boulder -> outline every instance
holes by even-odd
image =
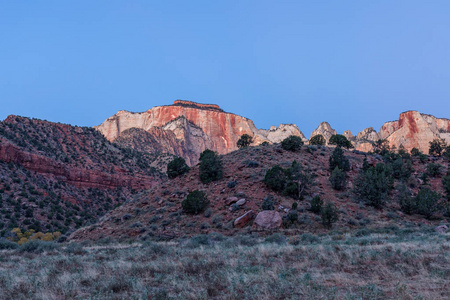
[[[251,210],[241,216],[237,218],[234,222],[234,227],[239,228],[241,228],[247,226],[255,216],[254,212]]]
[[[435,227],[435,231],[440,233],[444,233],[448,230],[448,226],[444,225],[440,225],[440,226]]]
[[[235,203],[240,206],[241,206],[245,204],[246,203],[246,199],[240,199]]]
[[[276,229],[281,227],[282,225],[282,220],[281,216],[277,211],[271,210],[266,210],[259,213],[258,214],[254,222],[255,226],[259,228],[266,229]]]
[[[230,205],[237,202],[239,199],[236,197],[230,197],[226,199],[226,205]]]

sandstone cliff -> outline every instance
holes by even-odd
[[[311,134],[310,138],[320,134],[321,135],[325,138],[326,142],[327,145],[331,136],[337,134],[336,130],[333,129],[328,122],[322,122],[318,127],[318,128],[314,130]]]
[[[154,107],[143,113],[133,113],[125,111],[120,111],[95,128],[110,141],[123,140],[123,135],[125,131],[131,128],[143,129],[161,143],[155,150],[181,156],[185,158],[188,164],[192,165],[196,163],[201,152],[209,148],[223,155],[237,149],[237,142],[241,135],[247,134],[253,137],[255,145],[265,142],[276,143],[291,135],[299,136],[306,141],[306,139],[296,125],[289,124],[272,127],[268,130],[257,129],[251,120],[234,114],[225,112],[216,105],[196,103],[188,101],[176,100],[173,105]],[[155,130],[160,134],[157,138]],[[167,132],[164,135],[161,130]]]
[[[391,147],[395,147],[397,149],[402,146],[409,151],[413,148],[417,148],[428,155],[429,146],[429,142],[435,139],[443,139],[450,144],[450,120],[437,118],[433,116],[420,113],[416,111],[408,111],[400,114],[399,120],[387,122],[383,125],[378,133],[370,127],[357,134],[355,145],[355,149],[363,151],[372,151],[371,142],[381,139],[386,139]]]

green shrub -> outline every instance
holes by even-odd
[[[325,145],[326,141],[324,137],[322,136],[324,135],[319,134],[314,136],[310,139],[310,142],[309,140],[310,145]]]
[[[183,158],[179,157],[175,157],[167,166],[167,174],[170,179],[171,177],[171,179],[188,172],[190,169]]]
[[[51,251],[58,249],[59,249],[59,245],[53,242],[44,241],[40,240],[32,240],[30,241],[25,243],[20,246],[19,251],[19,252],[40,253]]]
[[[411,196],[411,192],[409,188],[408,188],[406,184],[400,184],[397,188],[398,193],[397,194],[397,199],[399,203],[400,207],[403,212],[407,214],[411,214],[415,212],[416,210],[416,204],[415,199]]]
[[[337,134],[331,136],[329,142],[330,145],[335,145],[341,147],[347,148],[348,149],[353,147],[352,143],[343,135],[339,134]]]
[[[422,154],[420,150],[419,149],[414,147],[415,148],[412,148],[410,152],[411,154],[411,156],[416,156],[414,157],[419,156]]]
[[[379,139],[379,140],[372,142],[373,152],[377,154],[384,155],[387,153],[389,153],[391,149],[390,150],[389,142],[385,139]]]
[[[325,227],[330,228],[332,227],[333,223],[337,222],[338,220],[338,215],[336,207],[331,203],[329,202],[321,209],[321,213],[322,223]]]
[[[182,208],[184,212],[192,214],[198,214],[205,210],[208,205],[209,205],[209,201],[204,191],[195,190],[187,195],[186,199],[182,201]]]
[[[316,213],[314,214],[319,214],[321,211],[323,205],[323,201],[321,199],[319,195],[315,195],[310,201],[311,209],[310,207],[311,212]]]
[[[446,196],[448,201],[450,201],[450,170],[449,168],[449,173],[442,179],[442,183],[444,190]]]
[[[12,242],[8,240],[0,240],[0,250],[9,249],[15,249],[19,247],[20,246],[16,243]]]
[[[433,177],[437,177],[441,175],[442,168],[443,168],[440,164],[430,163],[426,166],[426,171],[429,176]]]
[[[287,218],[288,216],[289,222],[290,220],[292,224],[293,223],[297,221],[298,219],[298,213],[296,209],[291,209],[288,213]]]
[[[238,148],[242,148],[247,147],[253,142],[253,140],[251,136],[247,134],[243,134],[239,139],[237,142],[237,144]]]
[[[376,208],[381,208],[388,197],[390,192],[393,187],[393,183],[392,170],[390,166],[382,163],[378,163],[375,167],[370,167],[368,170],[360,172],[355,181],[355,186],[354,190],[355,194],[360,198],[358,199],[365,201],[369,205],[373,206]]]
[[[329,170],[332,171],[337,167],[343,171],[349,171],[350,169],[350,165],[349,160],[345,157],[344,152],[341,147],[336,147],[333,151],[333,152],[329,159]]]
[[[262,210],[274,210],[275,208],[275,203],[272,195],[267,195],[264,199],[262,204],[261,206]]]
[[[275,166],[268,170],[265,175],[264,182],[266,186],[273,190],[277,192],[279,192],[283,191],[287,183],[287,177],[283,168],[282,169],[279,165],[275,165]]]
[[[204,183],[209,183],[221,179],[223,176],[223,168],[221,160],[219,156],[214,152],[208,149],[201,153],[200,158],[200,163],[199,172],[200,180]]]
[[[434,139],[433,141],[429,142],[430,146],[429,149],[429,153],[430,155],[441,156],[443,152],[447,146],[444,140],[440,139]]]
[[[422,188],[418,193],[415,199],[416,204],[418,213],[423,215],[428,219],[432,218],[435,213],[440,210],[441,206],[439,203],[441,196],[440,194],[428,188]]]
[[[281,143],[282,148],[285,150],[292,151],[296,151],[300,150],[302,145],[304,144],[301,138],[297,136],[292,135],[287,138],[284,139]]]
[[[282,245],[287,243],[287,238],[283,235],[279,233],[275,233],[271,235],[267,237],[266,236],[265,242],[270,243],[275,243],[279,245]]]
[[[404,181],[407,181],[411,175],[413,171],[412,165],[412,161],[409,159],[404,160],[400,157],[390,161],[388,160],[391,166],[393,171],[392,176],[397,179],[400,179]]]
[[[329,180],[333,189],[338,190],[342,190],[345,188],[346,182],[346,173],[340,169],[336,166],[334,170],[332,172],[329,178]]]

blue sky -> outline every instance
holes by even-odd
[[[321,121],[328,121],[339,133],[350,128],[354,134],[366,127],[373,126],[377,131],[385,121],[395,120],[402,111],[414,110],[450,119],[450,1],[233,1],[0,1],[0,119],[14,114],[85,126],[97,125],[119,110],[144,111],[154,106],[171,104],[176,98],[217,104],[226,110],[252,119],[257,127],[264,128],[282,123],[296,123],[308,138]]]

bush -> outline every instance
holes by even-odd
[[[237,182],[235,181],[230,181],[227,183],[227,187],[230,188],[234,188],[237,184]]]
[[[182,201],[182,208],[184,212],[192,214],[198,214],[205,210],[205,209],[209,204],[209,200],[208,200],[204,191],[195,190],[187,195],[186,199]]]
[[[441,175],[442,166],[439,164],[431,163],[426,166],[427,174],[432,177],[439,177],[437,176]]]
[[[311,212],[316,213],[314,214],[318,214],[320,213],[322,208],[323,202],[320,197],[320,196],[317,195],[310,200],[311,209],[310,207]]]
[[[414,147],[415,148],[412,148],[410,152],[411,154],[411,156],[416,156],[414,157],[419,156],[422,154],[420,150],[419,149]]]
[[[287,218],[288,216],[288,218],[291,222],[292,223],[296,222],[298,219],[298,213],[296,209],[291,209],[288,213]]]
[[[275,243],[279,245],[282,245],[287,243],[287,240],[285,236],[281,234],[277,233],[275,233],[271,235],[267,237],[266,236],[265,242],[270,243]]]
[[[407,214],[411,214],[415,212],[416,210],[416,205],[415,201],[411,195],[411,191],[410,190],[407,186],[406,184],[400,184],[397,188],[398,193],[397,195],[397,199],[399,203],[400,207],[403,212]]]
[[[284,150],[293,151],[298,151],[304,143],[303,142],[301,138],[297,136],[292,135],[282,141],[281,143],[282,147]]]
[[[253,140],[251,136],[246,134],[243,134],[239,139],[237,142],[237,144],[238,148],[242,148],[247,147],[253,142]]]
[[[441,206],[439,205],[439,201],[441,197],[440,193],[435,192],[428,188],[422,188],[418,193],[415,199],[416,204],[418,213],[423,215],[428,219],[430,219],[436,212],[440,210]]]
[[[345,157],[344,152],[341,147],[336,147],[333,152],[329,159],[329,170],[332,171],[337,167],[343,171],[349,171],[350,169],[350,165],[349,160]]]
[[[331,228],[333,224],[334,223],[338,221],[338,216],[337,211],[335,207],[332,203],[327,203],[322,209],[321,211],[322,223],[326,228]]]
[[[433,141],[429,142],[430,146],[429,149],[429,153],[430,155],[441,156],[447,145],[446,144],[444,140],[440,139],[434,139]]]
[[[360,198],[358,199],[365,201],[369,205],[373,206],[376,208],[381,208],[388,197],[389,194],[393,187],[393,182],[392,171],[391,166],[380,163],[375,166],[376,167],[371,167],[365,171],[360,172],[355,181],[355,187],[354,192]]]
[[[287,177],[283,168],[282,169],[279,165],[275,165],[275,166],[268,170],[265,175],[264,182],[266,186],[273,190],[277,192],[279,192],[283,191],[287,183]]]
[[[389,142],[385,139],[379,139],[379,140],[372,142],[373,152],[377,154],[384,155],[387,153],[389,153],[391,149],[390,150]]]
[[[0,240],[0,250],[9,249],[15,249],[19,247],[20,246],[16,243],[12,242],[8,240]]]
[[[326,141],[324,137],[322,136],[324,135],[319,134],[314,136],[310,139],[309,144],[312,145],[325,145]]]
[[[342,190],[345,188],[346,182],[346,173],[340,169],[336,166],[334,170],[332,172],[330,176],[329,180],[333,189],[338,190]]]
[[[412,164],[411,160],[407,159],[406,162],[400,157],[399,157],[391,161],[388,160],[390,164],[392,167],[393,172],[392,176],[397,179],[400,179],[404,181],[407,181],[411,175],[413,171]]]
[[[353,147],[352,143],[343,135],[339,134],[335,134],[337,135],[332,135],[329,141],[330,146],[331,145],[335,145],[341,147],[347,148],[348,149]]]
[[[442,184],[448,201],[450,201],[450,170],[449,168],[449,172],[442,180]]]
[[[269,195],[265,197],[261,206],[262,210],[274,210],[275,208],[275,203],[272,195]]]
[[[170,179],[171,177],[171,179],[188,172],[190,169],[183,158],[179,157],[175,157],[167,166],[167,174]]]
[[[52,242],[48,242],[39,240],[32,240],[28,242],[23,244],[22,244],[18,250],[20,251],[18,252],[40,253],[51,251],[58,249],[59,247],[56,243]]]
[[[200,163],[199,172],[200,180],[204,183],[209,183],[221,179],[223,176],[223,169],[221,160],[219,156],[214,152],[208,149],[201,153],[200,158]]]

